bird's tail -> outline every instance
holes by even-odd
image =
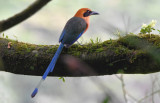
[[[53,71],[54,68],[58,58],[64,46],[64,44],[62,42],[59,46],[59,47],[56,52],[49,65],[46,71],[43,75],[43,79],[45,79],[47,77],[48,73]]]
[[[32,93],[31,96],[32,98],[37,94],[38,90],[38,89],[43,81],[44,81],[49,73],[50,72],[52,72],[56,63],[57,60],[64,46],[64,45],[65,44],[61,43],[54,56],[52,59],[52,60],[49,65],[42,77],[42,78],[38,84],[35,89]]]

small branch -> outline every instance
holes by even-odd
[[[121,82],[122,86],[123,95],[124,97],[125,103],[128,103],[127,97],[127,93],[125,88],[124,77],[123,79],[123,74],[121,74],[120,77]]]
[[[127,100],[127,96],[134,100],[135,101],[139,101],[137,99],[127,92],[125,88],[125,84],[123,74],[120,75],[120,78],[116,73],[115,77],[116,75],[117,79],[119,79],[122,85],[122,89],[124,98],[126,103],[128,103],[129,100]]]
[[[160,90],[156,90],[158,91],[155,91],[148,95],[142,98],[137,102],[140,103],[144,100],[151,96],[156,95],[154,94],[160,93]]]
[[[39,10],[44,6],[50,1],[52,0],[36,0],[36,1],[31,4],[31,5],[21,12],[5,20],[0,21],[0,32],[2,32],[12,27],[25,20],[31,16]]]
[[[152,80],[152,88],[151,89],[152,89],[152,93],[154,92],[155,84],[157,81],[156,77],[154,75],[153,76],[151,75],[151,80]],[[151,99],[152,99],[152,103],[156,103],[154,102],[154,94],[152,94]],[[154,77],[153,77],[154,76]],[[155,78],[154,77],[155,77]]]
[[[127,94],[130,98],[134,100],[134,102],[137,101],[135,102],[139,101],[129,93],[127,91]]]

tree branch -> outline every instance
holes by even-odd
[[[31,16],[39,10],[44,6],[50,1],[52,0],[36,0],[36,1],[31,4],[31,5],[21,12],[5,20],[0,21],[0,32],[2,32],[12,27],[25,20]]]
[[[139,73],[143,74],[150,73],[159,72],[160,65],[160,50],[157,44],[159,44],[159,36],[153,34],[151,38],[147,35],[143,36],[128,35],[117,40],[109,40],[102,43],[97,43],[87,44],[82,46],[78,45],[74,45],[69,48],[68,49],[64,48],[59,59],[58,60],[54,70],[50,75],[53,76],[90,76],[107,75],[120,73],[131,74],[135,74]],[[31,75],[42,75],[46,69],[58,47],[58,45],[49,46],[45,45],[36,45],[24,43],[7,39],[1,38],[0,41],[0,55],[3,61],[4,71],[10,72],[18,74]],[[11,43],[11,48],[7,48],[10,41]]]

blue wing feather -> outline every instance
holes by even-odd
[[[66,31],[67,30],[63,29],[62,33],[59,39],[59,43],[60,42],[63,40],[64,34],[65,36]]]
[[[69,45],[71,45],[81,37],[81,36],[84,32],[85,31],[81,32],[73,42],[71,42],[71,44]]]

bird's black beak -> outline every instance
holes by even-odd
[[[91,11],[90,15],[99,15],[99,13],[94,11]]]

